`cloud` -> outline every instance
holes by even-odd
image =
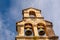
[[[10,5],[11,2],[13,2],[13,1],[5,0],[5,1],[0,0],[0,2],[2,2],[2,3],[0,3],[1,4],[3,3],[4,5],[0,5],[0,40],[15,40],[15,32],[13,30],[11,30],[11,26],[13,28],[13,27],[16,27],[12,24],[15,23],[15,21],[17,19],[17,16],[15,15],[15,16],[13,16],[14,14],[13,13],[15,13],[15,10],[14,11],[11,11],[12,9],[10,10],[10,8],[12,8],[14,6],[13,3]],[[6,2],[8,2],[9,1],[9,3],[6,4]],[[3,8],[1,8],[1,6],[2,6]],[[12,13],[11,15],[10,13]],[[3,2],[5,2],[3,3]],[[2,10],[2,9],[4,9]],[[12,17],[11,16],[12,15]],[[4,3],[5,3],[5,4]],[[13,5],[13,6],[12,5]],[[7,10],[6,9],[7,9]],[[16,14],[17,14],[17,13]],[[14,20],[14,21],[13,20]],[[13,21],[13,22],[12,21]],[[11,25],[12,25],[12,26]]]
[[[7,36],[6,40],[14,40],[15,38],[15,34],[12,32],[8,30],[5,30],[6,38]]]
[[[15,40],[15,33],[4,27],[8,26],[4,24],[3,21],[1,13],[0,12],[1,17],[0,15],[0,40]]]
[[[0,27],[0,40],[15,40],[15,33],[10,31],[11,30],[6,29],[2,27],[1,29]]]

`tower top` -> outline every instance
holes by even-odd
[[[33,9],[41,12],[42,11],[36,8],[30,7],[29,8],[23,9],[23,11],[26,10]]]
[[[20,21],[16,23],[16,30],[18,34],[17,33],[16,40],[58,40],[58,36],[56,36],[53,30],[53,27],[52,22],[48,21],[44,19],[43,18],[41,14],[41,10],[35,8],[29,7],[31,8],[27,8],[22,11],[23,13],[23,20]]]
[[[41,10],[34,8],[30,7],[22,10],[23,18],[43,18],[41,14]]]

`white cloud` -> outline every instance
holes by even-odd
[[[6,40],[14,40],[15,38],[15,34],[12,32],[8,30],[5,30],[6,38],[7,36]]]
[[[15,33],[12,32],[6,28],[4,28],[8,26],[4,24],[1,16],[3,15],[0,14],[1,15],[0,18],[0,40],[15,40]]]
[[[0,40],[15,40],[15,33],[14,33],[7,29],[3,28],[1,28],[0,31]]]

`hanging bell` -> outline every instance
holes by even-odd
[[[39,36],[40,34],[41,36],[45,34],[45,31],[41,28],[40,28],[39,32]]]
[[[32,32],[28,27],[25,32],[25,35],[29,36],[32,35]]]

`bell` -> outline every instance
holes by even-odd
[[[39,36],[40,34],[41,36],[45,34],[45,31],[41,28],[40,28],[39,32]]]
[[[28,27],[25,32],[26,35],[28,36],[32,35],[32,32]]]

